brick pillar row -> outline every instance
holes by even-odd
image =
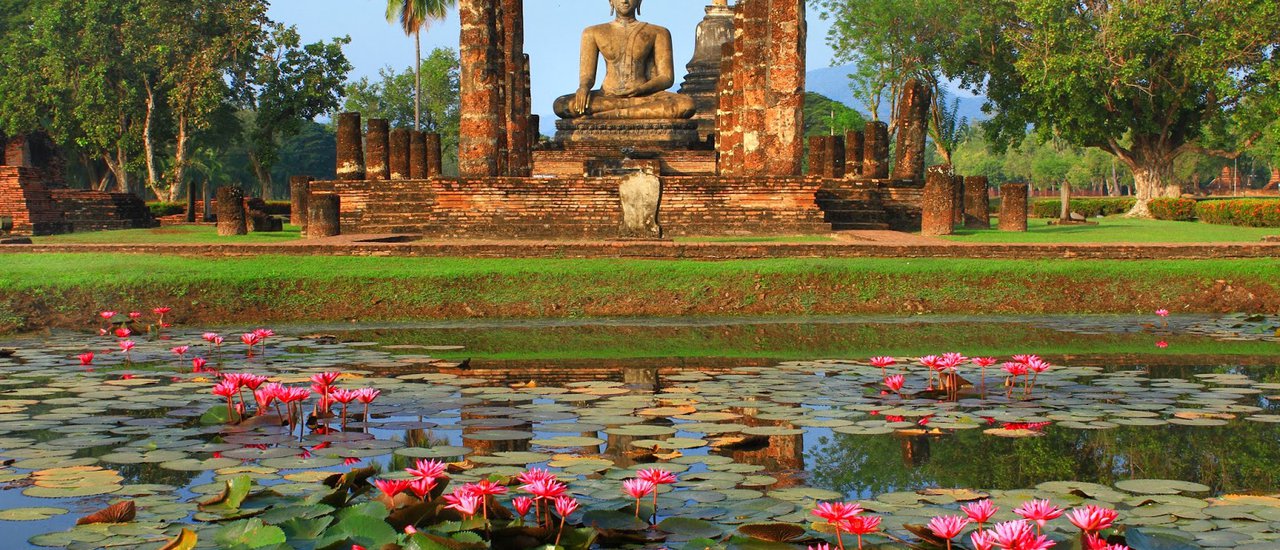
[[[928,168],[922,201],[922,227],[921,234],[925,236],[936,236],[949,235],[953,233],[954,187],[955,181],[947,166],[933,166]]]
[[[400,180],[408,178],[410,173],[410,156],[411,130],[404,128],[398,128],[390,131],[389,138],[389,175],[391,180]]]
[[[369,119],[368,124],[368,130],[366,136],[366,166],[367,180],[384,181],[390,179],[389,140],[389,121],[384,119]]]
[[[896,160],[892,174],[893,179],[910,180],[919,180],[924,177],[924,168],[928,125],[932,99],[930,89],[918,79],[911,79],[904,85],[897,124],[898,130],[896,148]]]
[[[1000,231],[1021,232],[1027,231],[1028,223],[1028,185],[1020,182],[1001,185],[1001,206],[999,214],[998,227]]]
[[[857,177],[862,175],[863,160],[864,156],[865,133],[861,131],[847,131],[845,139],[845,177]]]
[[[804,0],[769,0],[767,17],[768,41],[766,63],[767,77],[765,103],[765,129],[766,173],[773,175],[798,175],[801,171],[803,155],[803,112],[805,81],[806,26]]]
[[[460,37],[460,93],[461,111],[458,168],[461,177],[483,177],[498,176],[500,141],[505,141],[506,128],[500,125],[499,115],[502,110],[499,68],[493,57],[497,28],[495,1],[490,0],[459,0],[458,5],[461,28]]]
[[[873,121],[866,124],[864,143],[864,155],[862,165],[862,177],[873,179],[884,179],[889,177],[889,148],[888,127],[886,123],[878,121]]]

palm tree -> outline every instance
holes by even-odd
[[[414,37],[415,45],[415,131],[421,129],[421,43],[420,36],[422,31],[429,25],[432,20],[442,20],[447,16],[448,10],[456,5],[456,0],[388,0],[386,14],[387,20],[393,23],[398,21],[406,34]]]

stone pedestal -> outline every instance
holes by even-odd
[[[363,144],[361,132],[361,118],[359,113],[342,113],[337,116],[337,152],[336,173],[339,180],[355,181],[364,180],[366,175],[363,151]]]
[[[642,150],[689,149],[699,142],[697,121],[676,119],[609,120],[601,119],[579,119],[575,120],[560,120],[556,122],[557,132],[555,138],[567,150],[578,148],[629,148]]]
[[[425,158],[425,171],[427,179],[442,176],[441,138],[439,134],[433,133],[428,133],[424,135]]]
[[[309,176],[292,176],[290,179],[290,196],[291,200],[290,223],[301,228],[304,232],[306,227],[307,217],[307,199],[309,192],[309,183],[315,179]]]
[[[721,75],[721,57],[724,45],[732,42],[734,30],[733,23],[733,9],[725,5],[712,5],[705,8],[706,16],[696,29],[694,56],[686,66],[687,73],[678,93],[693,97],[697,109],[693,119],[697,122],[700,142],[715,132],[718,103],[717,91]]]
[[[418,180],[427,179],[427,157],[426,134],[422,132],[414,131],[410,133],[409,160],[409,166],[408,175],[409,179]]]
[[[367,126],[366,143],[366,176],[368,180],[382,181],[390,179],[389,142],[389,122],[384,119],[370,119]]]
[[[812,136],[808,139],[810,143],[809,164],[809,175],[832,179],[843,178],[845,173],[845,143],[842,136]]]
[[[410,149],[410,138],[411,130],[400,128],[389,131],[389,145],[390,179],[395,180],[405,179],[409,177],[410,169],[409,159]]]
[[[964,176],[958,175],[953,175],[953,225],[958,225],[963,224],[965,208],[964,194],[965,190]]]
[[[887,123],[876,121],[866,123],[864,151],[862,170],[863,177],[873,179],[885,179],[889,177],[889,145],[888,128]]]
[[[229,236],[244,235],[248,233],[243,190],[238,187],[220,187],[217,191],[217,232],[219,236]]]
[[[862,175],[865,143],[865,133],[861,131],[847,131],[845,138],[845,175],[854,177]]]
[[[922,225],[921,234],[925,236],[936,236],[949,235],[953,233],[954,188],[954,179],[945,166],[934,166],[928,168],[922,201]]]
[[[964,193],[964,227],[970,229],[990,229],[990,207],[988,190],[989,180],[984,176],[971,176],[965,178]]]
[[[1001,205],[999,213],[998,227],[1000,231],[1021,232],[1027,231],[1028,223],[1028,184],[1015,183],[1001,185]]]
[[[337,194],[312,194],[308,200],[307,238],[321,238],[335,236],[340,234],[340,200]]]
[[[623,177],[619,189],[623,218],[620,229],[620,236],[624,238],[638,238],[657,239],[662,237],[662,231],[656,220],[661,196],[661,182],[658,176],[649,171],[639,171]]]

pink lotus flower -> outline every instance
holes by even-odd
[[[844,530],[854,534],[857,538],[859,550],[863,549],[863,536],[877,532],[879,528],[882,518],[878,516],[868,515],[860,515],[844,522],[842,526]]]
[[[661,469],[656,468],[652,469],[642,469],[637,471],[636,478],[650,482],[656,485],[674,484],[678,481],[676,476],[669,471]]]
[[[553,479],[538,479],[522,486],[520,488],[534,495],[540,500],[552,500],[557,497],[562,495],[568,490],[566,485]]]
[[[984,524],[989,522],[994,515],[999,509],[988,499],[961,506],[961,510],[975,523],[978,524],[980,530]]]
[[[575,498],[568,496],[561,496],[556,498],[554,503],[556,512],[562,517],[562,520],[572,514],[579,506],[579,502]]]
[[[900,374],[885,377],[884,382],[885,386],[890,390],[900,395],[901,390],[905,383],[905,376]]]
[[[474,516],[480,509],[484,499],[479,495],[464,493],[460,494],[456,491],[451,495],[447,495],[443,498],[449,504],[445,507],[457,511],[467,518]]]
[[[159,307],[152,310],[154,314],[158,315],[163,316],[167,314],[173,310],[169,307]]]
[[[821,543],[814,545],[808,545],[806,550],[832,550],[831,546],[826,543]]]
[[[420,477],[411,481],[409,489],[419,500],[427,500],[427,496],[436,488],[437,482],[436,478]]]
[[[897,362],[895,358],[886,356],[879,356],[870,358],[870,363],[874,366],[882,369],[882,375],[886,374],[885,369],[890,366],[894,365]]]
[[[522,518],[527,515],[534,502],[532,498],[525,496],[519,496],[512,499],[512,504],[518,515]]]
[[[844,525],[862,513],[863,509],[857,503],[831,502],[825,502],[817,505],[811,513],[834,527],[836,531],[836,539],[839,547],[843,550],[844,546],[841,536]]]
[[[254,330],[253,334],[258,337],[258,341],[264,340],[275,335],[274,331],[270,329],[259,328]]]
[[[240,339],[242,343],[251,348],[259,343],[259,338],[256,334],[252,333],[245,333],[241,335]]]
[[[134,311],[135,312],[130,312],[128,313],[128,317],[132,320],[136,320],[142,317],[142,313]]]
[[[381,391],[373,388],[363,388],[356,391],[356,399],[366,405],[371,404],[381,393]]]
[[[991,532],[995,540],[996,545],[1003,549],[1019,549],[1024,547],[1035,539],[1031,525],[1025,521],[1012,521],[995,524]]]
[[[411,484],[411,480],[393,479],[376,479],[372,482],[389,499],[393,499],[399,494],[409,489]]]
[[[82,366],[87,366],[91,365],[95,357],[94,353],[90,352],[86,352],[77,356]]]
[[[357,394],[355,390],[342,388],[331,391],[330,396],[336,401],[344,405],[344,406],[356,400]]]
[[[119,343],[121,350],[127,354],[136,347],[136,343],[131,340],[124,340]]]
[[[105,320],[109,320],[115,317],[118,313],[115,311],[103,311],[99,313],[100,317]]]
[[[219,337],[218,333],[210,332],[206,332],[202,334],[202,339],[208,343],[212,343],[214,339]]]
[[[341,375],[341,372],[332,371],[313,374],[310,378],[313,384],[321,387],[328,388],[332,386]]]
[[[266,386],[261,389],[253,391],[253,395],[257,406],[257,414],[261,415],[265,414],[265,411],[276,398],[276,393],[267,386]]]
[[[239,384],[251,390],[255,390],[260,386],[267,381],[267,377],[250,373],[242,373],[239,378]]]
[[[993,532],[980,529],[970,533],[970,541],[975,550],[991,550],[996,542],[995,536]]]
[[[185,358],[185,356],[189,351],[191,347],[183,345],[185,346],[180,346],[171,348],[171,352],[177,355],[181,358]]]
[[[1170,314],[1169,310],[1165,309],[1162,308],[1155,311],[1156,315],[1163,318],[1167,318]]]
[[[522,485],[528,485],[539,480],[554,481],[556,480],[556,476],[547,470],[535,467],[528,470],[517,475],[516,478]]]
[[[1035,523],[1037,527],[1037,533],[1046,525],[1048,521],[1055,519],[1063,515],[1064,510],[1051,504],[1049,500],[1031,500],[1023,503],[1019,508],[1012,511],[1016,514]]]
[[[1047,362],[1038,357],[1034,356],[1025,363],[1029,371],[1038,374],[1049,370],[1052,366]]]
[[[937,371],[942,361],[942,357],[935,355],[930,355],[919,358],[919,362],[924,366],[932,370]]]
[[[944,353],[940,362],[939,361],[939,366],[944,369],[953,371],[961,364],[968,360],[963,354],[952,352]]]
[[[132,331],[130,329],[123,327],[115,330],[114,333],[116,337],[121,338],[126,338],[132,335]]]
[[[234,382],[227,380],[223,380],[213,387],[212,394],[226,398],[227,414],[228,420],[235,418],[233,415],[237,409],[233,405],[232,397],[237,394],[239,387]]]
[[[1164,349],[1168,348],[1169,344],[1164,340],[1160,340],[1155,344],[1157,348]]]
[[[103,328],[99,328],[99,336],[103,337],[108,336],[109,333],[107,329]]]
[[[1021,362],[1007,362],[1002,365],[1002,369],[1012,377],[1024,376],[1028,374],[1029,370],[1026,364]]]
[[[972,359],[972,363],[976,366],[982,368],[986,368],[995,365],[998,361],[994,358],[987,357],[983,358],[981,357]]]
[[[447,466],[443,461],[434,460],[418,459],[413,468],[407,468],[406,472],[418,478],[440,479],[445,476]]]
[[[208,362],[204,358],[200,357],[195,357],[192,359],[193,371],[195,373],[200,373],[204,371],[204,369]]]
[[[506,486],[493,482],[487,479],[483,479],[472,485],[472,493],[484,496],[496,496],[505,494],[509,491]]]
[[[969,523],[969,519],[954,515],[946,515],[932,518],[927,527],[933,534],[947,541],[947,548],[951,549],[951,540],[958,536]]]
[[[1087,533],[1096,533],[1111,527],[1114,522],[1118,517],[1118,511],[1093,505],[1087,505],[1081,508],[1077,508],[1066,514],[1070,522],[1078,528]]]
[[[1085,540],[1085,547],[1089,550],[1130,550],[1130,547],[1120,544],[1110,544],[1104,539],[1092,534],[1087,534]]]
[[[630,479],[623,482],[623,491],[636,500],[635,517],[639,518],[641,499],[656,490],[656,485],[650,481],[639,479]]]

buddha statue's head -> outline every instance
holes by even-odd
[[[624,16],[636,16],[640,15],[640,9],[643,0],[610,0],[611,8],[611,13]]]

